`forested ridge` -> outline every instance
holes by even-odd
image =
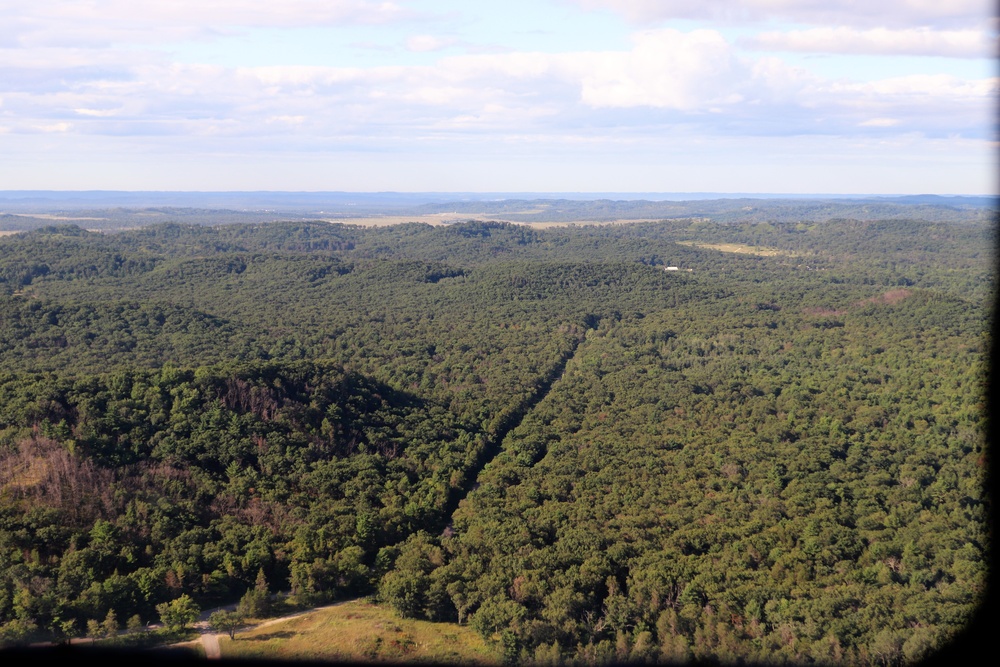
[[[28,231],[50,226],[54,220],[75,221],[83,227],[112,231],[159,225],[169,221],[201,225],[272,223],[277,215],[286,221],[350,221],[366,217],[377,224],[387,216],[420,219],[430,216],[452,215],[497,219],[518,223],[570,223],[703,218],[718,223],[827,221],[837,219],[875,221],[916,219],[947,223],[983,223],[991,221],[996,202],[994,197],[924,195],[895,197],[791,198],[754,197],[686,200],[589,198],[531,197],[509,193],[501,198],[473,196],[456,201],[441,193],[310,193],[32,192],[0,191],[0,231]]]
[[[718,223],[700,219],[541,230],[493,222],[368,228],[305,222],[210,227],[167,224],[103,235],[64,225],[0,238],[0,643],[79,634],[95,619],[156,618],[156,605],[188,594],[204,606],[237,600],[261,581],[311,603],[369,593],[410,616],[467,623],[516,661],[722,661],[896,664],[926,657],[964,627],[985,592],[988,500],[984,493],[985,374],[995,285],[992,224],[916,220]]]

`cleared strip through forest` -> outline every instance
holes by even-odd
[[[500,453],[502,444],[507,435],[521,424],[524,419],[550,392],[553,386],[563,375],[569,362],[575,354],[586,337],[582,336],[575,341],[570,349],[562,354],[545,375],[533,393],[518,405],[499,416],[495,426],[487,433],[485,446],[481,449],[476,461],[463,485],[452,492],[445,509],[445,523],[450,524],[452,516],[462,500],[476,487],[479,475],[488,463]],[[588,319],[588,330],[596,329],[600,319],[591,315]]]

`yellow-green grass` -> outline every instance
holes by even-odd
[[[205,651],[200,639],[196,639],[188,642],[160,647],[154,649],[159,655],[163,655],[172,659],[195,658],[193,659],[206,659]]]
[[[451,623],[437,623],[405,619],[389,608],[358,600],[311,612],[282,621],[264,624],[253,629],[237,633],[235,641],[223,636],[219,640],[222,657],[246,659],[399,662],[417,662],[495,665],[501,662],[500,654],[471,629]]]
[[[733,253],[758,255],[759,256],[776,256],[780,255],[793,256],[796,254],[786,250],[761,246],[752,246],[743,244],[731,243],[710,244],[693,241],[677,241],[678,244]]]

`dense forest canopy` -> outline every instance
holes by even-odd
[[[264,576],[272,588],[314,601],[371,593],[410,616],[468,623],[515,660],[751,660],[892,664],[925,656],[962,628],[984,595],[988,541],[984,490],[984,382],[995,286],[994,227],[972,215],[933,219],[711,220],[692,218],[624,225],[536,229],[495,222],[365,228],[318,222],[209,226],[162,224],[110,234],[59,224],[0,239],[0,642],[82,633],[89,619],[155,617],[156,605],[188,595],[205,605],[236,600]]]

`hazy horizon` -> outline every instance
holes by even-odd
[[[591,199],[605,198],[611,196],[633,199],[651,197],[661,197],[680,200],[685,197],[702,198],[790,198],[803,199],[826,198],[855,198],[932,197],[951,198],[974,197],[995,197],[989,192],[944,193],[940,192],[888,193],[862,192],[826,192],[804,193],[782,192],[682,191],[545,191],[499,191],[481,190],[471,191],[449,190],[329,190],[259,189],[107,189],[96,188],[92,189],[18,189],[0,190],[0,197],[18,194],[53,194],[60,195],[83,194],[93,195],[180,194],[210,195],[233,194],[312,195],[334,195],[467,196],[509,198],[528,196],[538,198],[545,198],[570,196]]]

